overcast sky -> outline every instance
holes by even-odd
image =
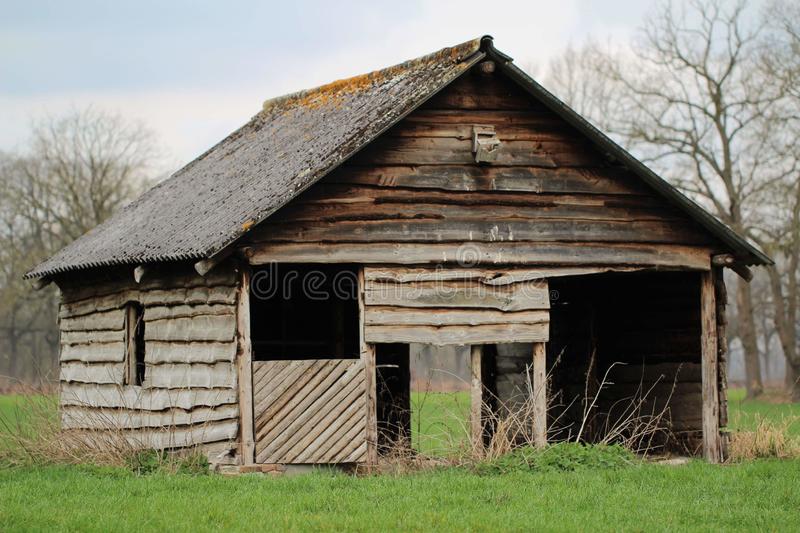
[[[626,0],[435,1],[354,2],[338,0],[307,2],[206,1],[0,0],[0,151],[23,147],[32,119],[90,105],[145,122],[156,132],[175,166],[188,162],[255,114],[267,98],[380,68],[486,34],[494,35],[496,47],[512,56],[521,67],[543,66],[565,46],[582,42],[587,36],[625,41],[633,36],[653,2]]]

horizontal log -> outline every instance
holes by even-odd
[[[580,137],[562,122],[548,118],[536,117],[525,122],[514,122],[506,121],[502,124],[488,123],[494,126],[497,137],[502,141],[514,141],[518,140],[572,142],[579,141]],[[454,138],[464,140],[471,140],[475,124],[482,123],[463,121],[458,122],[448,121],[439,121],[435,115],[428,118],[422,110],[419,115],[415,114],[413,120],[404,120],[385,134],[389,137],[413,137],[417,138],[432,137]]]
[[[145,341],[232,341],[235,335],[236,323],[234,314],[222,315],[204,315],[187,318],[162,319],[153,321],[149,320],[147,310],[145,310]]]
[[[549,293],[546,282],[530,281],[503,286],[488,286],[473,282],[444,282],[384,283],[376,281],[366,281],[365,286],[364,301],[367,306],[376,305],[410,307],[428,307],[490,308],[506,311],[519,311],[549,308]]]
[[[436,217],[429,219],[415,218],[411,220],[341,220],[333,222],[316,221],[294,222],[271,222],[258,237],[264,242],[321,242],[325,243],[346,242],[500,242],[506,241],[537,242],[587,242],[658,243],[695,245],[708,243],[707,235],[694,231],[693,225],[661,220],[631,220],[625,221],[540,219],[534,220],[464,219],[450,218],[447,209],[443,209]]]
[[[199,287],[164,290],[143,291],[139,290],[125,290],[116,293],[93,297],[70,303],[62,303],[59,313],[60,318],[74,317],[123,307],[125,303],[132,301],[141,303],[148,307],[166,305],[194,305],[219,304],[234,305],[236,300],[236,286],[215,286],[213,287]]]
[[[634,245],[587,243],[574,244],[560,243],[469,243],[462,246],[455,244],[429,244],[425,245],[392,243],[302,244],[274,243],[243,247],[243,253],[251,263],[257,265],[275,262],[340,263],[378,264],[383,263],[406,264],[452,264],[467,263],[469,267],[478,266],[484,268],[491,265],[503,264],[550,265],[570,266],[579,265],[606,265],[643,266],[703,270],[709,269],[709,250],[705,248],[663,244],[657,245]]]
[[[65,318],[60,320],[59,327],[62,332],[73,331],[123,330],[125,317],[123,309],[116,309],[108,311],[81,316],[73,318]]]
[[[176,408],[163,411],[154,411],[134,409],[95,408],[87,407],[69,406],[61,408],[61,419],[62,429],[135,429],[149,427],[170,427],[197,424],[229,419],[236,419],[239,413],[238,406],[234,404],[227,404],[215,408],[201,407],[190,410]]]
[[[188,273],[178,274],[167,271],[157,271],[144,278],[140,284],[135,283],[133,276],[118,277],[112,280],[99,281],[95,279],[87,278],[85,282],[68,281],[61,286],[63,302],[71,303],[85,299],[108,295],[129,290],[134,291],[147,291],[165,289],[171,290],[203,287],[208,288],[219,286],[233,286],[237,283],[234,270],[229,267],[216,269],[206,277],[200,276],[192,270]]]
[[[87,364],[76,362],[66,362],[61,364],[60,369],[60,380],[63,382],[75,382],[105,384],[114,384],[121,385],[123,382],[124,368],[124,363],[103,363]]]
[[[390,307],[374,306],[366,305],[365,310],[365,325],[428,325],[433,326],[456,325],[509,324],[534,324],[549,323],[549,311],[530,311],[508,312],[486,309],[463,309],[429,308],[425,309]]]
[[[525,127],[532,130],[553,129],[569,129],[564,120],[552,112],[544,108],[540,111],[532,109],[518,110],[472,109],[434,109],[424,106],[408,116],[390,131],[401,129],[408,124],[425,124],[429,123],[458,125],[465,124],[469,126],[476,124],[486,124],[493,125],[497,128],[506,127]]]
[[[123,362],[125,355],[125,344],[121,339],[119,342],[107,343],[79,344],[61,344],[60,360],[63,362],[77,361],[86,363],[105,362]]]
[[[629,195],[646,196],[654,194],[636,176],[622,167],[556,168],[520,167],[496,165],[481,166],[473,165],[404,165],[363,166],[345,165],[322,180],[319,184],[349,184],[398,188],[426,189],[463,192],[516,192],[564,194],[609,195]],[[307,191],[304,196],[313,196],[318,186]]]
[[[421,343],[439,345],[491,344],[509,342],[544,342],[548,341],[549,325],[545,323],[539,324],[510,324],[467,326],[443,326],[439,327],[425,326],[395,326],[369,325],[365,326],[365,341],[369,343]]]
[[[642,270],[638,267],[545,267],[534,269],[519,268],[515,269],[489,269],[471,268],[467,269],[453,268],[442,269],[438,268],[388,267],[364,267],[364,273],[365,281],[378,281],[399,283],[433,281],[463,281],[472,280],[486,285],[495,286],[507,285],[520,282],[566,276],[575,276],[611,272],[626,272]]]
[[[453,138],[419,137],[387,137],[379,138],[349,160],[351,165],[363,166],[368,165],[444,165],[463,164],[467,165],[475,163],[471,140],[462,140]],[[492,164],[515,166],[526,166],[547,168],[568,167],[600,167],[607,164],[605,160],[588,141],[578,140],[573,142],[512,140],[503,142],[498,149],[496,161]]]
[[[60,335],[60,341],[62,345],[84,344],[95,343],[111,343],[124,341],[125,335],[124,330],[96,330],[94,331],[62,331]]]
[[[217,389],[194,389],[182,388],[170,389],[148,388],[128,386],[62,383],[60,401],[62,406],[86,406],[102,408],[116,408],[139,409],[158,411],[174,407],[188,410],[198,407],[214,407],[227,404],[232,404],[238,402],[237,393],[234,389],[227,388]]]
[[[187,343],[156,341],[151,341],[146,344],[146,360],[151,364],[172,363],[200,363],[233,362],[236,354],[236,342],[191,342]]]
[[[231,363],[197,364],[188,364],[173,363],[169,364],[147,365],[145,379],[145,386],[161,388],[178,388],[182,387],[191,388],[197,387],[208,388],[218,388],[235,387],[237,383],[235,368]]]
[[[235,439],[238,432],[238,420],[226,420],[222,421],[165,429],[139,429],[108,433],[106,438],[111,443],[118,442],[118,439],[124,439],[131,448],[142,449],[175,449],[191,447],[198,444],[225,441]],[[98,441],[102,442],[104,430],[68,429],[70,437],[77,438],[85,438],[87,442],[96,445]]]
[[[210,305],[206,304],[200,304],[198,305],[153,306],[146,309],[146,320],[154,321],[163,319],[190,318],[205,316],[230,315],[234,315],[234,306],[223,304]]]

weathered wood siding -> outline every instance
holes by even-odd
[[[62,299],[59,312],[61,336],[61,392],[62,426],[68,430],[99,429],[123,430],[133,444],[157,447],[182,447],[196,444],[228,442],[236,438],[238,429],[237,376],[234,364],[237,349],[236,328],[237,277],[232,267],[222,265],[204,278],[188,270],[155,270],[138,285],[129,272],[120,272],[107,280],[87,278],[79,282],[61,281]],[[143,386],[124,385],[125,355],[124,306],[127,302],[140,302],[144,307],[146,372]]]
[[[516,341],[545,342],[548,337],[548,320],[549,298],[546,280],[533,271],[483,271],[476,269],[438,269],[391,267],[378,268],[366,267],[364,271],[365,289],[365,341],[369,343],[426,343],[439,345],[454,344],[482,344]]]
[[[365,364],[362,360],[335,359],[331,360],[259,361],[253,362],[253,377],[256,463],[286,463],[305,464],[318,463],[363,463],[367,457],[366,396]]]
[[[529,97],[502,75],[487,76],[470,73],[442,92],[326,178],[253,230],[244,243],[245,251],[256,264],[272,261],[407,264],[452,263],[462,265],[522,264],[535,265],[635,265],[708,269],[710,239],[695,224],[646,187],[630,172],[608,160],[562,120]],[[475,124],[493,124],[502,143],[497,162],[484,166],[474,163],[471,147],[471,127]]]

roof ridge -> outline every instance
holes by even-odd
[[[307,105],[315,107],[326,103],[322,95],[327,94],[339,98],[347,94],[361,90],[367,85],[382,81],[389,77],[406,71],[409,67],[427,63],[439,63],[445,59],[450,59],[452,64],[457,64],[467,59],[480,51],[482,43],[487,35],[452,46],[443,48],[437,51],[387,67],[345,78],[340,79],[315,87],[292,92],[265,100],[260,111],[254,118],[267,115],[276,108],[280,108],[283,113],[294,105]],[[319,101],[314,101],[314,96],[320,96]]]

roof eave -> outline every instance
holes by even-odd
[[[494,48],[492,38],[484,38],[484,48],[488,56],[495,60],[503,72],[530,94],[539,100],[548,108],[592,140],[610,155],[620,161],[649,185],[655,189],[734,251],[739,261],[746,265],[773,265],[774,261],[764,253],[692,200],[686,196],[594,126],[578,113],[551,93],[513,63],[511,57]]]

